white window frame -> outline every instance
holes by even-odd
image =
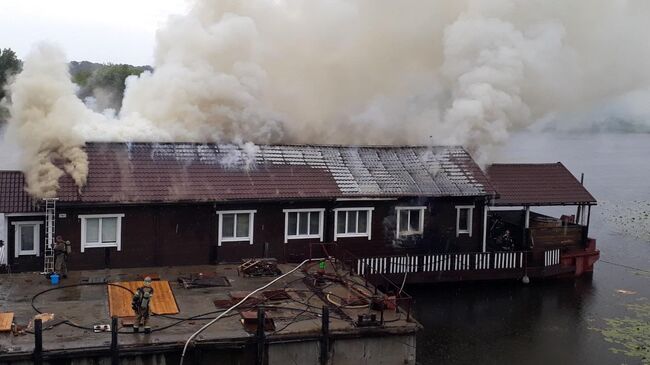
[[[473,213],[475,206],[473,205],[461,205],[456,207],[457,214],[456,225],[456,237],[458,237],[462,234],[468,234],[469,237],[472,237],[473,219]],[[468,213],[467,230],[460,230],[460,213],[461,209],[468,209]]]
[[[425,206],[395,206],[397,219],[396,230],[396,238],[407,237],[415,235],[422,235],[424,231],[424,214],[427,207]],[[419,223],[419,229],[415,231],[409,231],[401,233],[400,219],[400,215],[402,211],[413,211],[416,210],[420,210]],[[410,226],[410,220],[411,216],[409,212],[407,222],[409,228]]]
[[[89,215],[79,215],[78,217],[81,221],[81,238],[80,251],[81,253],[85,252],[85,249],[92,248],[100,248],[113,247],[117,248],[117,251],[121,251],[121,233],[122,219],[126,214],[91,214]],[[116,242],[106,243],[101,243],[103,221],[102,223],[103,218],[117,218],[116,227]],[[98,235],[99,243],[91,242],[93,243],[86,242],[87,219],[100,219],[99,224]]]
[[[18,222],[11,222],[14,227],[14,245],[15,245],[14,255],[17,259],[20,256],[40,256],[40,226],[45,222],[41,221],[16,221]],[[21,226],[35,226],[34,233],[34,250],[22,250],[21,247],[22,245],[20,232]]]
[[[218,215],[218,246],[221,246],[222,242],[244,242],[248,241],[251,246],[253,244],[254,224],[254,217],[257,210],[225,210],[223,211],[215,211]],[[235,236],[236,236],[237,222],[236,214],[249,214],[249,228],[248,237],[227,237],[222,237],[223,215],[227,214],[235,214],[235,218],[234,225],[235,223],[234,232]]]
[[[299,239],[308,239],[319,238],[320,242],[323,242],[324,232],[323,226],[324,224],[324,216],[325,208],[306,208],[304,209],[284,209],[285,217],[284,243],[288,243],[288,240]],[[289,213],[313,213],[315,212],[319,213],[319,228],[317,234],[310,234],[302,235],[298,233],[299,231],[300,214],[297,214],[297,218],[296,225],[297,223],[296,231],[296,235],[289,235],[288,230],[289,217]],[[310,227],[310,218],[308,218],[308,232]],[[310,214],[307,216],[310,217]]]
[[[372,225],[372,212],[374,211],[374,207],[347,207],[345,208],[337,208],[333,209],[335,214],[334,219],[334,241],[337,241],[338,238],[345,237],[366,237],[371,241]],[[338,233],[338,216],[339,212],[346,212],[346,221],[345,226],[347,231],[347,222],[348,216],[347,211],[367,211],[367,224],[365,233]],[[357,215],[357,228],[358,226],[358,213]]]

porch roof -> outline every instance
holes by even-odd
[[[87,143],[85,147],[89,163],[88,183],[79,191],[69,176],[61,177],[59,196],[60,202],[81,203],[119,203],[225,201],[297,199],[330,199],[346,197],[454,196],[486,196],[495,193],[486,177],[464,148],[456,146],[424,147],[398,146],[273,145],[245,146],[217,144],[183,143]]]
[[[596,200],[561,162],[555,163],[517,164],[494,164],[488,167],[487,174],[490,181],[498,193],[500,197],[493,203],[498,206],[533,206],[566,205],[595,204]]]
[[[31,198],[25,190],[25,182],[23,173],[19,171],[0,171],[0,213],[25,213],[40,212],[35,200]]]

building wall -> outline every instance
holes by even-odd
[[[211,204],[202,205],[128,206],[106,207],[59,207],[57,211],[56,235],[62,235],[65,240],[70,240],[72,245],[72,253],[69,257],[69,268],[74,269],[89,269],[119,267],[133,267],[202,264],[210,263],[210,245],[214,237],[214,213]],[[87,248],[81,254],[81,220],[78,216],[88,214],[124,214],[121,225],[121,251],[114,248]]]
[[[7,254],[6,259],[12,272],[27,272],[31,271],[40,272],[44,269],[43,259],[45,244],[45,221],[43,215],[27,215],[23,216],[6,216],[6,232],[7,236],[6,253]],[[27,255],[15,256],[15,232],[16,228],[13,223],[26,221],[39,221],[43,223],[40,225],[39,242],[37,243],[39,246],[39,256]]]
[[[269,202],[240,204],[193,204],[73,207],[60,205],[57,210],[56,234],[72,242],[72,253],[69,258],[69,268],[74,269],[85,269],[202,264],[218,262],[239,262],[242,258],[255,257],[274,257],[281,261],[301,261],[309,256],[309,243],[320,242],[318,238],[291,240],[284,244],[285,224],[285,209],[325,208],[323,242],[333,242],[335,225],[333,209],[347,207],[372,207],[371,239],[364,237],[339,237],[336,243],[358,256],[375,256],[405,253],[446,252],[474,252],[482,250],[482,202],[476,198],[456,198],[418,199],[402,198],[391,200]],[[114,248],[86,248],[85,252],[80,253],[81,229],[81,220],[78,216],[88,214],[123,214],[121,236],[121,251]],[[253,244],[247,242],[223,242],[217,245],[218,219],[216,212],[224,210],[255,210]],[[426,206],[423,236],[406,246],[395,239],[396,219],[395,205],[406,206]],[[456,205],[468,205],[475,204],[472,236],[464,235],[456,237]],[[319,257],[325,254],[315,245],[312,257]]]

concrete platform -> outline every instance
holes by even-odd
[[[170,281],[180,312],[172,316],[153,316],[150,321],[153,330],[151,334],[134,334],[128,326],[119,329],[119,355],[159,364],[176,363],[183,345],[190,335],[221,312],[212,301],[229,299],[232,291],[252,291],[270,282],[274,277],[256,277],[250,278],[239,276],[236,265],[217,265],[104,270],[71,272],[68,278],[61,281],[59,288],[38,295],[32,303],[39,312],[54,313],[54,320],[44,323],[43,348],[45,359],[79,359],[75,363],[90,361],[106,362],[110,357],[111,333],[94,333],[91,329],[93,325],[110,323],[106,285],[102,281],[112,282],[138,280],[143,274],[157,273],[161,279]],[[291,299],[275,301],[266,301],[261,304],[269,315],[274,319],[276,331],[267,331],[268,363],[318,363],[321,324],[320,313],[323,306],[330,307],[330,364],[415,364],[415,333],[420,325],[411,318],[407,322],[406,313],[384,310],[384,326],[359,327],[354,324],[358,314],[375,313],[380,318],[380,313],[367,308],[345,308],[335,305],[352,292],[345,285],[331,281],[318,291],[305,281],[306,274],[299,270],[276,282],[270,289],[285,288]],[[255,335],[245,332],[239,311],[223,318],[197,337],[191,353],[195,363],[210,363],[217,355],[222,359],[229,358],[243,364],[255,362],[255,352],[251,356],[250,345],[255,343]],[[39,274],[0,274],[0,312],[14,312],[16,325],[26,326],[38,312],[31,306],[33,297],[41,292],[55,287]],[[30,363],[35,344],[33,334],[17,335],[3,332],[0,336],[0,363]],[[227,277],[232,286],[186,289],[176,282],[178,277],[200,272],[213,273]],[[363,280],[342,270],[337,270],[340,276],[359,289],[372,293],[373,287],[363,287]],[[282,272],[289,272],[296,265],[279,265]],[[332,293],[332,301],[327,300],[323,293]],[[311,265],[307,271],[313,273],[317,265]],[[93,284],[82,283],[82,278],[87,278]]]

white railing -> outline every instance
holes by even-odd
[[[525,252],[485,252],[483,253],[471,253],[416,255],[377,257],[357,259],[356,264],[356,272],[360,274],[394,274],[403,273],[457,271],[480,270],[499,270],[524,269]],[[559,249],[545,252],[545,266],[559,264],[560,253]]]
[[[545,252],[545,258],[544,260],[545,266],[551,266],[560,264],[560,248],[551,250]]]
[[[490,253],[476,253],[475,256],[475,269],[479,270],[490,269]]]
[[[454,269],[458,271],[461,270],[471,270],[470,263],[470,254],[455,254],[456,258],[454,261]]]
[[[494,252],[494,269],[508,269],[523,268],[523,252]]]
[[[422,257],[424,262],[423,267],[423,272],[432,272],[447,271],[451,270],[452,254],[439,254],[437,255],[426,255]]]

